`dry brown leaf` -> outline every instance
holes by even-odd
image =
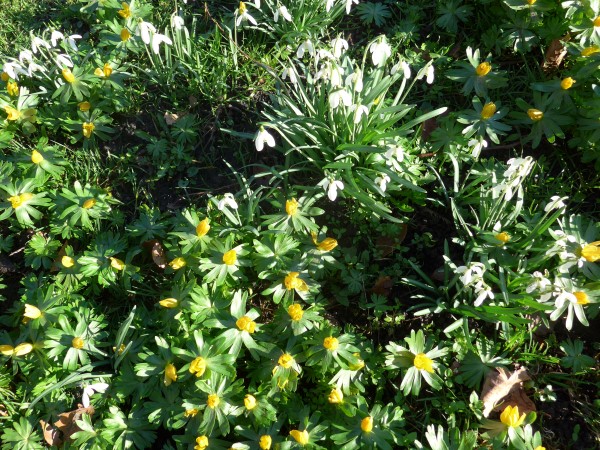
[[[150,242],[152,243],[151,252],[152,258],[154,262],[159,268],[164,269],[167,264],[167,260],[165,256],[165,252],[164,248],[160,242],[155,240]]]
[[[568,41],[570,36],[566,36],[560,39],[554,39],[550,44],[547,49],[542,67],[543,72],[549,72],[558,69],[562,63],[563,60],[567,54],[567,50],[561,41]]]
[[[45,441],[51,446],[55,446],[59,447],[63,445],[63,440],[61,439],[59,430],[47,423],[43,420],[40,420],[39,422],[42,428]]]
[[[173,125],[179,119],[179,115],[175,113],[165,113],[164,116],[165,122],[169,125]]]
[[[85,408],[80,405],[78,409],[71,411],[62,413],[58,415],[58,419],[53,426],[42,420],[39,422],[42,427],[44,438],[49,445],[59,447],[75,433],[81,430],[77,424],[76,421],[81,419],[83,414],[94,415],[95,409],[91,406]]]
[[[484,404],[483,414],[485,418],[493,411],[500,402],[509,398],[516,402],[520,400],[520,403],[513,403],[513,405],[519,406],[519,412],[527,412],[535,410],[535,406],[527,411],[525,410],[533,404],[527,397],[523,390],[522,382],[531,379],[528,374],[525,368],[521,368],[511,374],[508,370],[499,367],[488,373],[484,382],[481,394],[481,399]],[[528,405],[522,400],[525,398],[531,403]],[[502,409],[508,405],[504,402],[502,405]]]
[[[380,276],[371,290],[372,293],[386,297],[388,297],[394,284],[390,276]]]
[[[376,242],[376,247],[379,252],[381,257],[386,257],[392,254],[396,248],[402,243],[406,236],[408,228],[406,224],[402,224],[400,232],[396,236],[392,236],[384,235],[379,237]]]

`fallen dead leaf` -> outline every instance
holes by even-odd
[[[546,51],[544,61],[542,65],[542,70],[545,72],[550,72],[558,69],[567,54],[567,50],[561,41],[567,41],[571,38],[567,35],[559,39],[555,39],[551,42]]]
[[[371,290],[372,293],[386,297],[388,297],[394,284],[390,276],[380,276]]]
[[[403,242],[406,237],[408,228],[406,224],[402,224],[402,227],[398,235],[394,236],[384,235],[379,237],[376,242],[376,247],[380,254],[380,257],[384,258],[392,254],[397,247]]]
[[[507,405],[518,406],[520,413],[528,413],[536,410],[535,406],[532,401],[528,398],[523,389],[522,382],[531,379],[525,368],[521,368],[511,374],[508,370],[499,367],[488,373],[484,382],[481,394],[481,399],[484,405],[483,416],[487,418],[493,410],[504,409]]]
[[[70,439],[73,434],[81,430],[77,424],[76,421],[81,419],[83,414],[94,415],[95,409],[91,406],[85,408],[80,406],[78,409],[71,411],[59,414],[58,419],[53,426],[40,419],[40,424],[42,427],[44,438],[49,445],[60,447],[66,441]]]
[[[155,240],[149,242],[151,245],[151,253],[153,261],[159,268],[163,269],[167,266],[167,261],[165,256],[165,252],[164,248],[160,242]]]

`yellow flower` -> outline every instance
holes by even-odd
[[[44,162],[44,158],[41,153],[36,150],[33,150],[31,156],[31,161],[35,164],[40,164],[43,160]]]
[[[247,8],[244,2],[240,1],[238,11],[239,11],[239,15],[243,15],[246,12]]]
[[[10,106],[6,105],[3,109],[7,114],[8,115],[7,120],[11,121],[15,121],[19,119],[21,116],[21,112],[18,110]]]
[[[124,2],[122,2],[122,8],[124,9],[119,10],[118,13],[122,18],[127,19],[130,17],[131,17],[131,13],[130,8],[128,4]]]
[[[292,200],[288,200],[287,199],[285,208],[286,212],[289,216],[292,216],[296,214],[298,209],[298,203],[297,201],[294,197]]]
[[[337,338],[333,337],[329,336],[331,337],[326,337],[323,342],[323,346],[328,350],[332,352],[336,350],[339,346],[339,342]]]
[[[537,0],[527,0],[527,2],[530,6],[531,5],[535,4]]]
[[[81,349],[84,347],[85,341],[80,337],[74,337],[72,340],[72,347],[76,349]]]
[[[223,254],[223,263],[227,265],[233,265],[236,263],[237,259],[237,255],[236,251],[233,249]]]
[[[500,232],[494,236],[497,240],[502,242],[503,243],[507,243],[511,238],[511,236],[506,232]]]
[[[561,81],[560,85],[563,90],[567,90],[571,88],[576,82],[572,77],[567,77]]]
[[[296,289],[303,292],[308,291],[308,287],[305,281],[299,278],[299,272],[291,272],[284,278],[284,284],[287,290]]]
[[[270,435],[261,435],[259,439],[259,446],[261,450],[270,450],[271,448],[272,443],[272,439]]]
[[[366,433],[370,433],[372,431],[373,427],[373,419],[370,415],[361,420],[361,430]]]
[[[256,323],[250,318],[247,316],[243,316],[236,321],[236,325],[240,331],[246,331],[249,333],[254,333],[256,327]]]
[[[319,250],[326,252],[333,250],[338,244],[336,239],[327,237],[323,241],[319,243],[317,239],[317,235],[315,232],[311,232],[311,236],[314,244],[316,245]]]
[[[491,70],[491,64],[488,62],[482,62],[477,66],[476,70],[476,74],[479,76],[484,76],[488,74]]]
[[[544,113],[537,109],[531,108],[527,110],[527,113],[529,117],[532,121],[536,122],[542,119],[544,115]]]
[[[302,318],[304,313],[301,305],[299,304],[294,304],[296,303],[292,304],[288,307],[287,311],[290,317],[293,321],[300,321]]]
[[[114,352],[119,354],[120,355],[125,351],[126,347],[124,343],[122,343],[119,347],[119,349],[118,349],[115,347],[113,347],[113,350]]]
[[[364,360],[360,359],[360,353],[355,353],[352,355],[358,358],[358,359],[356,363],[354,364],[350,364],[349,366],[350,370],[355,371],[361,370],[365,365]]]
[[[110,257],[111,265],[111,267],[115,269],[120,271],[125,269],[126,266],[124,262],[123,261],[119,259],[114,257]]]
[[[587,47],[582,50],[581,55],[585,57],[587,57],[599,52],[600,52],[600,47],[594,45],[594,46]]]
[[[244,404],[246,409],[250,411],[254,409],[258,404],[257,400],[256,399],[253,395],[249,394],[247,394],[244,399]]]
[[[180,257],[178,257],[174,259],[169,263],[169,266],[173,268],[174,270],[178,270],[186,266],[186,262],[184,258]]]
[[[79,103],[78,104],[79,110],[83,112],[86,112],[90,110],[91,108],[91,103],[88,101],[84,101]]]
[[[37,319],[42,316],[42,313],[40,309],[33,305],[27,304],[25,304],[24,317],[30,319],[34,320]]]
[[[206,235],[209,231],[211,227],[210,227],[209,223],[208,218],[204,218],[197,226],[196,229],[196,233],[198,237],[202,237]]]
[[[488,102],[490,103],[485,104],[481,112],[480,116],[482,120],[486,120],[490,118],[495,114],[497,109],[495,104],[492,102]]]
[[[581,250],[581,256],[589,262],[595,262],[600,260],[600,241],[596,241],[585,245]]]
[[[424,370],[430,373],[434,373],[433,365],[433,361],[429,358],[423,353],[416,354],[413,363],[414,367],[418,369],[419,370]]]
[[[594,27],[600,27],[600,16],[596,17],[593,21],[593,23]]]
[[[575,296],[577,300],[577,304],[582,305],[586,305],[590,303],[589,297],[585,292],[581,291],[577,291],[572,294]]]
[[[284,367],[282,368],[288,369],[292,367],[295,362],[295,360],[290,354],[286,353],[284,353],[279,357],[278,362],[279,366]]]
[[[197,438],[196,439],[196,445],[194,446],[194,450],[204,450],[208,447],[209,443],[208,437],[204,435]]]
[[[0,353],[5,356],[23,356],[29,353],[33,350],[33,345],[29,343],[22,343],[14,347],[8,344],[0,345]]]
[[[207,367],[207,362],[204,358],[199,356],[194,359],[191,363],[189,369],[190,373],[195,374],[198,378],[202,376],[205,372]]]
[[[12,196],[8,198],[8,201],[11,202],[11,206],[15,209],[25,205],[26,203],[34,197],[34,195],[30,193],[23,193],[16,196]]]
[[[208,397],[207,402],[207,406],[212,409],[216,408],[220,403],[220,399],[218,395],[216,394],[210,394]]]
[[[72,83],[75,81],[75,77],[74,75],[69,68],[63,68],[62,71],[62,75],[66,82],[71,83]]]
[[[10,77],[6,72],[2,72],[0,76],[0,77],[2,81],[7,82],[10,78]]]
[[[104,68],[96,68],[94,72],[95,75],[103,78],[107,78],[112,74],[113,70],[109,63],[105,63],[103,67]]]
[[[170,363],[168,363],[165,367],[164,380],[164,384],[167,386],[171,385],[172,382],[176,381],[178,377],[177,375],[177,371],[174,365]]]
[[[534,450],[546,450],[546,448],[540,445],[541,446],[537,446]]]
[[[179,303],[177,299],[173,298],[166,298],[158,302],[160,305],[166,308],[172,309],[177,307]]]
[[[96,203],[97,202],[95,198],[90,198],[86,200],[85,201],[82,206],[82,208],[86,209],[90,209],[94,207]]]
[[[85,122],[82,124],[83,136],[86,138],[90,138],[95,128],[95,126],[93,122]]]
[[[309,443],[309,434],[306,430],[300,431],[295,429],[295,430],[290,431],[290,435],[296,440],[296,442],[303,446]]]
[[[10,96],[18,96],[19,94],[19,87],[17,83],[12,81],[9,81],[7,84],[7,91]]]
[[[61,264],[66,268],[70,268],[74,266],[75,264],[75,259],[71,257],[66,255],[61,258]]]
[[[195,408],[193,408],[185,411],[184,416],[187,417],[195,417],[199,411]]]
[[[333,388],[331,392],[328,397],[328,399],[329,403],[334,404],[338,404],[343,402],[343,392],[338,388]]]
[[[122,42],[126,42],[127,41],[131,38],[131,34],[129,30],[125,28],[123,28],[120,33],[120,37]]]
[[[519,412],[518,406],[513,407],[509,405],[503,411],[500,416],[501,422],[506,426],[515,428],[520,426],[524,421],[526,416],[527,415],[523,413],[520,417]]]

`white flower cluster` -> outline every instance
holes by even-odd
[[[465,288],[471,288],[477,297],[474,302],[474,306],[477,307],[481,305],[488,298],[493,301],[494,297],[494,294],[490,286],[484,281],[484,274],[486,270],[485,266],[479,262],[474,262],[466,266],[456,267],[455,272],[462,275],[458,278]]]
[[[534,161],[532,157],[529,156],[525,158],[513,158],[507,161],[508,166],[503,175],[503,179],[495,183],[492,189],[492,194],[494,198],[504,198],[505,202],[511,200],[515,193],[520,190],[524,179],[529,175],[534,165]]]

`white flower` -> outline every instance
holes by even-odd
[[[383,174],[379,177],[375,178],[375,183],[377,183],[382,191],[385,192],[387,187],[387,183],[391,181],[389,176],[387,174]]]
[[[175,30],[181,30],[184,26],[185,25],[184,20],[181,16],[174,14],[171,17],[171,27]]]
[[[479,294],[474,302],[474,307],[478,307],[484,302],[487,297],[491,300],[495,299],[492,291],[491,287],[484,283],[481,285],[476,285],[475,288],[476,292],[474,293]]]
[[[351,9],[352,3],[357,4],[359,0],[346,0],[346,12],[348,15]]]
[[[274,14],[274,20],[277,24],[280,15],[286,20],[290,22],[292,22],[292,18],[289,12],[285,6],[281,4],[276,10]]]
[[[38,52],[37,51],[43,47],[50,49],[51,45],[46,41],[38,37],[34,36],[32,40],[32,49],[34,54]]]
[[[322,183],[324,188],[327,192],[328,197],[331,201],[335,201],[337,197],[337,191],[340,190],[340,191],[344,189],[344,185],[342,181],[330,179],[331,178],[326,178]]]
[[[398,145],[390,145],[387,150],[385,154],[385,157],[387,161],[388,165],[393,165],[392,161],[390,160],[394,159],[398,161],[398,162],[402,162],[404,159],[404,151],[402,147]]]
[[[485,267],[482,263],[478,262],[474,262],[468,266],[461,266],[456,268],[455,272],[459,274],[463,274],[459,278],[465,287],[473,284],[480,287],[483,283],[483,275],[485,271]]]
[[[434,80],[434,67],[435,66],[431,65],[427,67],[426,83],[428,84],[432,84]]]
[[[314,56],[315,52],[315,48],[310,40],[305,40],[299,47],[297,51],[297,56],[300,60],[301,59],[303,58],[305,53],[307,53],[311,56]]]
[[[90,397],[96,392],[100,393],[104,393],[109,386],[107,383],[96,383],[85,387],[83,392],[82,399],[82,405],[86,408],[90,406]]]
[[[536,300],[542,303],[547,301],[552,295],[552,285],[551,281],[547,278],[539,271],[535,271],[532,275],[532,280],[530,284],[526,287],[526,293],[532,294],[530,293],[536,292],[540,294],[540,297]]]
[[[322,65],[320,70],[315,75],[314,81],[318,81],[320,79],[330,80],[331,86],[334,88],[342,86],[344,73],[342,68],[338,66],[334,63],[327,61]]]
[[[262,151],[265,143],[270,147],[275,147],[275,140],[273,136],[262,126],[261,126],[255,137],[255,146],[257,151]]]
[[[3,72],[8,73],[9,77],[13,79],[18,80],[18,75],[19,73],[26,74],[25,70],[23,68],[18,62],[14,61],[12,62],[8,62],[3,65]]]
[[[33,53],[29,50],[24,50],[19,53],[19,60],[22,65],[25,62],[23,61],[27,61],[31,63],[33,60]]]
[[[282,73],[282,79],[284,79],[284,80],[289,77],[289,79],[292,84],[296,84],[298,81],[296,74],[296,73],[293,67],[285,67]]]
[[[75,41],[76,39],[80,39],[83,37],[80,35],[76,34],[68,36],[66,39],[65,39],[70,47],[75,51],[78,51],[78,48]]]
[[[329,12],[333,5],[335,1],[336,0],[327,0],[326,7],[326,11]]]
[[[348,76],[345,81],[346,86],[353,86],[354,93],[355,92],[362,92],[363,88],[362,70],[358,69],[353,73]]]
[[[60,54],[56,56],[56,65],[60,68],[69,67],[73,67],[74,65],[69,55],[67,54]]]
[[[161,43],[165,43],[167,45],[172,45],[172,43],[171,39],[164,35],[158,33],[154,33],[152,37],[152,49],[155,54],[159,54],[159,46]]]
[[[549,203],[545,206],[544,211],[547,212],[551,211],[551,210],[564,208],[565,206],[564,200],[565,200],[569,199],[566,197],[552,196]]]
[[[60,32],[55,30],[51,32],[51,43],[52,47],[56,47],[59,41],[64,39],[64,35]]]
[[[472,153],[474,158],[477,158],[480,154],[482,150],[488,146],[488,144],[486,140],[485,141],[482,137],[478,137],[480,138],[469,140],[468,142],[468,146],[471,147]]]
[[[156,29],[152,24],[148,22],[143,21],[139,23],[140,35],[143,42],[147,45],[149,45],[151,41],[151,33],[155,33]]]
[[[411,76],[411,71],[410,67],[408,63],[404,61],[403,60],[400,64],[402,69],[403,69],[403,74],[405,79],[409,79]]]
[[[335,109],[339,107],[340,103],[349,108],[352,104],[352,98],[351,94],[344,89],[339,89],[329,94],[329,102],[332,109]]]
[[[248,21],[254,25],[257,25],[257,21],[250,15],[244,2],[240,2],[239,6],[236,10],[235,13],[237,16],[236,22],[236,26],[240,26],[241,22],[244,21]],[[260,2],[258,2],[258,4],[257,8],[261,7],[260,6]]]
[[[341,55],[349,48],[348,43],[345,39],[341,38],[336,38],[331,41],[331,46],[333,50],[333,54],[335,58],[340,58]]]
[[[221,212],[226,206],[232,209],[236,210],[238,209],[238,205],[235,200],[233,194],[229,193],[226,193],[222,199],[218,202],[218,205],[217,207]]]
[[[361,121],[363,114],[366,118],[368,116],[369,112],[368,108],[364,105],[353,105],[355,106],[354,119],[354,123],[357,124]]]
[[[378,67],[384,65],[386,61],[391,55],[391,48],[384,38],[380,41],[372,43],[369,49],[372,55],[372,61],[374,65]]]
[[[44,73],[46,72],[46,68],[34,62],[31,62],[27,68],[27,72],[29,77],[33,76],[34,73],[38,71]]]

